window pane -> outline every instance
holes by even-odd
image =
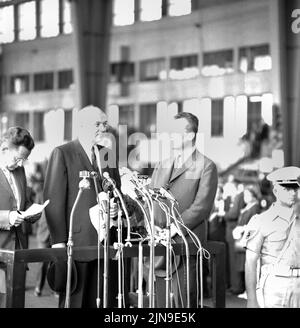
[[[172,79],[189,79],[197,77],[199,75],[198,60],[198,56],[196,55],[187,55],[189,56],[171,57],[170,67],[169,78]]]
[[[189,14],[191,13],[191,0],[169,0],[169,15],[172,16],[177,16]]]
[[[22,4],[19,5],[19,39],[22,40],[31,40],[35,38],[36,36],[36,3],[33,1],[30,2]]]
[[[114,0],[113,13],[113,25],[120,26],[129,25],[134,23],[134,0]]]
[[[26,129],[30,128],[29,127],[29,113],[27,112],[24,112],[20,113],[15,113],[15,125],[18,126],[22,127]]]
[[[161,80],[165,80],[166,78],[166,68],[165,59],[161,58],[157,59],[150,60],[144,61],[142,61],[140,65],[140,80],[142,81]]]
[[[202,75],[207,76],[216,76],[231,73],[234,71],[233,66],[233,50],[223,50],[225,51],[210,52],[204,53],[203,56],[203,66],[201,71]]]
[[[262,118],[261,111],[262,106],[261,97],[257,96],[255,97],[248,97],[248,101],[247,118],[247,131],[250,132],[257,132],[259,126]]]
[[[64,70],[66,71],[62,71],[58,72],[58,88],[61,89],[68,89],[73,87],[73,71],[71,70]]]
[[[53,88],[53,72],[48,72],[46,73],[39,73],[34,75],[34,90],[37,91],[48,90],[52,90]]]
[[[122,125],[126,125],[128,129],[133,128],[134,126],[134,106],[132,105],[121,105],[123,106],[119,106],[119,124]]]
[[[71,20],[71,4],[69,0],[64,0],[63,3],[63,33],[68,34],[72,32],[73,30]]]
[[[0,11],[0,27],[1,25],[0,32],[0,44],[2,43],[6,43],[13,42],[14,40],[14,13],[13,6],[6,6],[8,7],[1,8]]]
[[[245,73],[249,71],[261,71],[268,70],[272,69],[272,59],[270,53],[269,44],[264,45],[248,47],[244,47],[239,49],[239,70]]]
[[[215,99],[217,100],[212,100],[211,105],[212,105],[211,110],[212,110],[211,115],[211,136],[214,137],[222,137],[223,135],[223,99]]]
[[[156,104],[154,103],[152,104],[146,104],[140,105],[140,110],[141,132],[145,133],[148,136],[152,135],[150,134],[156,132]]]
[[[30,91],[29,90],[29,76],[27,75],[21,75],[17,76],[12,76],[11,79],[11,83],[10,92],[14,94],[18,94],[26,92]]]
[[[134,80],[134,74],[135,70],[134,69],[134,63],[128,62],[122,62],[120,63],[112,63],[111,66],[111,71],[110,82],[116,82],[120,83],[125,82],[133,82]]]
[[[34,133],[33,132],[34,140],[37,141],[44,141],[44,112],[34,112]]]
[[[59,4],[58,0],[42,0],[41,3],[41,37],[50,37],[57,36],[59,33]]]
[[[140,5],[141,3],[141,8],[140,17],[141,21],[151,21],[160,19],[162,16],[162,0],[150,0],[152,1],[146,0],[141,0]]]
[[[65,114],[64,119],[64,140],[71,140],[72,138],[72,111],[71,109],[69,110],[65,110],[64,113]]]

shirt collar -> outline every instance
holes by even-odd
[[[279,203],[275,202],[272,206],[274,211],[276,212],[276,215],[273,220],[279,217],[289,222],[290,222],[291,219],[294,213],[294,207],[289,208],[281,206]]]

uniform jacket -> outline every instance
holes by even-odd
[[[67,242],[69,230],[70,214],[79,190],[79,183],[81,179],[79,176],[79,171],[95,171],[91,164],[89,159],[83,148],[78,140],[75,140],[54,149],[50,157],[47,169],[44,188],[44,200],[50,199],[50,203],[45,210],[46,218],[50,233],[52,244],[64,242]],[[74,246],[93,246],[97,245],[97,233],[90,220],[89,213],[89,208],[93,207],[97,203],[95,190],[93,180],[89,178],[90,184],[90,189],[84,190],[80,199],[74,215],[73,228],[73,238]],[[102,168],[102,172],[107,171],[111,177],[116,181],[117,187],[120,187],[120,177],[115,157],[110,149],[105,149],[108,156],[113,159],[113,163],[112,167]]]
[[[216,192],[218,179],[216,165],[209,159],[202,154],[196,149],[182,166],[173,170],[172,164],[172,160],[168,159],[160,163],[154,172],[152,177],[151,184],[151,188],[158,188],[163,187],[169,189],[179,204],[179,213],[181,214],[184,224],[196,234],[203,243],[207,240],[207,222],[213,206]],[[154,215],[156,224],[162,227],[165,227],[165,215],[155,201],[154,206]],[[183,228],[183,232],[186,234]]]
[[[9,212],[17,210],[17,202],[14,195],[9,183],[6,178],[2,170],[0,168],[0,248],[13,250],[20,248],[27,248],[28,246],[27,238],[23,231],[22,226],[14,227],[15,226],[9,227]],[[13,172],[19,194],[20,194],[20,210],[23,211],[27,209],[31,205],[31,201],[29,199],[27,191],[27,186],[25,172],[23,167],[17,167]]]

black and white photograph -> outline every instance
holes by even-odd
[[[200,324],[201,311],[210,308],[221,309],[300,308],[300,0],[0,0],[0,308],[24,308],[99,309],[103,324]]]

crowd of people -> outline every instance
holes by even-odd
[[[227,288],[232,294],[237,295],[242,298],[246,298],[245,275],[244,265],[245,261],[245,250],[241,242],[245,229],[252,216],[266,210],[274,200],[271,186],[265,175],[260,175],[260,179],[255,182],[247,183],[239,181],[230,173],[227,178],[223,183],[219,180],[218,187],[213,210],[209,218],[209,230],[208,239],[211,240],[224,242],[226,245],[226,284]]]

